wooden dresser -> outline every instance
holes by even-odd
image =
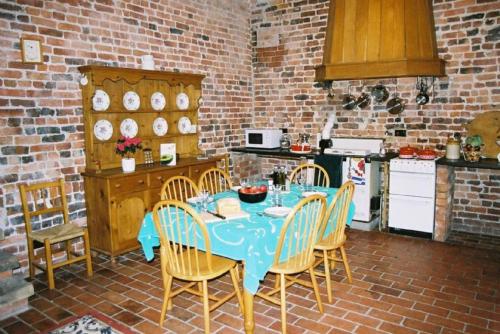
[[[145,212],[150,211],[160,197],[159,193],[162,185],[169,177],[176,175],[188,176],[196,182],[203,171],[222,162],[227,169],[227,154],[204,160],[198,160],[198,108],[201,101],[201,85],[203,75],[98,66],[84,66],[79,68],[82,74],[81,87],[82,91],[85,141],[86,169],[83,175],[84,179],[87,214],[87,221],[92,249],[109,255],[113,257],[139,247],[137,237]],[[115,153],[117,138],[128,133],[142,139],[142,147],[151,149],[155,164],[145,166],[143,151],[136,152],[135,157],[137,166],[135,172],[123,173],[121,169],[121,156]],[[178,158],[175,166],[163,166],[158,163],[160,157],[159,150],[161,143],[175,143]],[[178,124],[188,118],[193,126],[188,130]],[[169,128],[165,132],[165,122]]]

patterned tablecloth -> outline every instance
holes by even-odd
[[[265,209],[272,206],[271,194],[268,195],[265,201],[253,204],[241,202],[241,209],[250,214],[250,218],[246,218],[210,223],[206,224],[211,243],[212,253],[239,261],[244,261],[245,265],[244,281],[243,286],[254,295],[257,290],[260,282],[264,277],[272,264],[280,233],[281,228],[285,218],[275,218],[262,214]],[[151,213],[147,213],[143,221],[138,237],[147,261],[153,260],[154,256],[153,247],[159,246],[159,237],[154,226]],[[283,206],[292,207],[301,199],[301,193],[298,187],[292,185],[291,192],[283,194]],[[230,191],[216,194],[213,202],[209,204],[209,210],[215,210],[215,203],[218,199],[230,197],[238,198],[238,193]],[[332,188],[315,187],[315,190],[327,193],[327,202],[329,205],[338,189]],[[348,217],[348,225],[350,225],[354,212],[354,204],[351,204]],[[327,230],[324,234],[328,234],[331,230]]]

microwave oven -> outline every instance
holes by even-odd
[[[256,148],[271,149],[280,147],[280,139],[282,134],[282,130],[276,129],[252,128],[254,129],[245,129],[245,147],[250,148]]]

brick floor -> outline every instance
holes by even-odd
[[[326,303],[325,282],[320,278],[320,287],[325,307],[325,314],[319,314],[312,294],[308,289],[291,287],[288,296],[288,328],[290,333],[500,333],[500,252],[435,242],[428,240],[376,232],[349,231],[348,254],[353,274],[353,284],[347,283],[342,266],[337,266],[333,274],[334,298],[333,304]],[[47,290],[45,276],[39,274],[34,282],[35,294],[30,300],[31,309],[17,316],[0,321],[0,333],[36,333],[85,310],[96,309],[139,333],[201,333],[203,328],[202,307],[198,297],[182,294],[174,299],[174,305],[162,329],[156,323],[161,305],[162,291],[158,257],[148,264],[139,250],[120,257],[114,266],[105,255],[94,258],[94,277],[87,280],[84,266],[76,265],[56,271],[56,291]],[[243,320],[233,299],[211,314],[211,328],[213,333],[243,333]],[[278,333],[280,327],[278,307],[256,299],[255,311],[256,333]],[[210,284],[214,292],[228,291],[230,280],[227,276]],[[271,285],[273,280],[267,279],[263,284]]]

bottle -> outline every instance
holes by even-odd
[[[271,176],[273,181],[274,186],[275,185],[278,185],[279,180],[278,175],[279,177],[279,171],[278,166],[274,166],[273,168],[273,172]]]
[[[288,133],[288,129],[283,128],[282,131],[283,133],[280,138],[280,148],[283,150],[287,150],[290,148],[291,144],[291,137]]]
[[[447,141],[446,148],[446,159],[451,160],[456,160],[460,158],[460,140],[458,139],[454,136],[450,136]]]
[[[284,166],[283,165],[280,169],[279,174],[279,179],[278,184],[282,186],[283,188],[286,184],[286,170]]]

